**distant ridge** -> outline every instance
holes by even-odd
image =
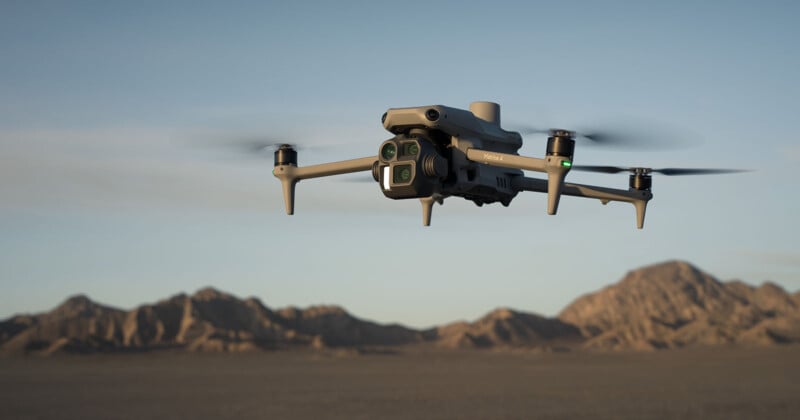
[[[765,345],[800,341],[800,313],[796,300],[779,286],[768,282],[755,288],[739,281],[723,283],[686,262],[671,261],[631,271],[618,283],[577,299],[560,313],[559,319],[580,328],[587,340],[584,346],[589,348],[612,349],[651,349],[736,343]]]
[[[330,348],[365,349],[410,346],[451,349],[539,349],[547,351],[563,351],[575,349],[628,350],[648,350],[719,344],[762,345],[800,343],[800,292],[790,294],[777,285],[767,282],[756,288],[740,281],[722,282],[684,261],[670,261],[630,271],[620,282],[575,299],[555,319],[500,307],[474,322],[458,322],[421,331],[394,324],[384,325],[356,318],[339,306],[314,306],[303,309],[292,307],[272,310],[255,297],[242,299],[213,288],[200,289],[191,295],[181,294],[127,311],[98,304],[85,295],[72,296],[51,311],[42,314],[15,316],[0,322],[0,355],[115,352],[137,352],[159,350],[233,352],[304,348],[319,349]]]
[[[526,348],[563,349],[571,347],[579,343],[583,340],[579,329],[574,326],[552,318],[548,318],[533,314],[516,311],[506,308],[498,308],[473,323],[457,322],[433,329],[433,334],[438,346],[448,348]]]
[[[341,308],[330,306],[318,306],[305,309],[291,308],[272,311],[255,298],[241,299],[213,288],[204,288],[191,295],[179,294],[153,304],[148,304],[126,311],[99,305],[83,295],[71,297],[50,312],[31,316],[16,316],[0,323],[0,354],[50,354],[58,352],[83,353],[175,349],[189,351],[214,351],[237,352],[269,349],[377,346],[392,346],[420,342],[422,338],[419,332],[397,325],[385,326],[355,318]]]

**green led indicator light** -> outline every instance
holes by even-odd
[[[561,164],[563,167],[570,168],[572,165],[573,164],[569,161],[562,161]]]

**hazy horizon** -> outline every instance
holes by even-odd
[[[352,312],[346,307],[335,302],[323,302],[301,305],[290,304],[278,306],[273,305],[258,296],[250,294],[239,295],[228,291],[223,287],[219,287],[212,285],[206,285],[194,290],[187,290],[177,291],[165,296],[154,297],[149,300],[137,303],[131,306],[121,306],[98,300],[88,294],[79,292],[63,297],[59,302],[41,310],[30,310],[4,317],[0,317],[0,320],[7,319],[11,316],[20,315],[33,315],[51,310],[73,298],[84,296],[96,303],[120,310],[129,311],[144,305],[148,305],[180,295],[194,296],[198,292],[208,289],[212,289],[222,293],[230,295],[238,299],[243,300],[250,298],[256,298],[267,307],[274,310],[296,307],[302,309],[317,306],[326,306],[331,305],[340,307],[355,317],[363,320],[377,322],[383,324],[398,324],[417,329],[425,329],[444,325],[455,322],[464,321],[473,322],[496,310],[506,308],[527,313],[531,313],[553,318],[579,298],[588,294],[596,293],[608,286],[614,285],[626,277],[626,273],[618,279],[595,290],[587,290],[577,295],[565,305],[553,313],[544,313],[534,308],[522,308],[499,304],[488,308],[476,316],[470,317],[464,316],[429,324],[411,324],[401,319],[395,320],[381,320],[375,319],[368,314],[361,314]],[[769,282],[753,283],[737,278],[735,279],[716,279],[722,282],[741,281],[753,287],[759,287]],[[643,267],[633,268],[628,272],[664,263],[659,262]],[[800,290],[785,290],[789,295],[799,293]],[[702,267],[695,267],[702,270]]]

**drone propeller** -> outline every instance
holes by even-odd
[[[210,151],[223,152],[222,156],[236,157],[241,158],[270,159],[275,153],[300,152],[314,156],[326,156],[330,154],[338,154],[342,149],[347,150],[357,143],[349,142],[334,142],[304,141],[300,142],[284,137],[258,136],[251,136],[227,137],[219,136],[209,139],[203,139],[192,141],[192,147],[200,147]]]
[[[235,149],[245,153],[254,154],[261,154],[272,153],[282,148],[291,148],[295,150],[304,150],[310,147],[306,145],[301,145],[281,139],[261,138],[254,137],[250,138],[242,138],[230,140],[225,142],[223,146]]]
[[[629,146],[650,148],[656,145],[651,142],[646,142],[642,141],[642,137],[632,136],[629,134],[616,133],[599,131],[588,133],[576,133],[577,137],[590,140],[593,144],[603,146],[608,146],[631,147]]]
[[[722,174],[748,172],[748,170],[738,169],[706,168],[662,168],[658,169],[634,167],[601,166],[589,165],[573,165],[571,170],[613,174],[623,172],[629,172],[633,174],[639,174],[646,175],[652,173],[658,173],[669,176],[680,175],[703,175]]]
[[[609,147],[623,149],[635,148],[633,149],[664,150],[679,148],[686,145],[676,140],[674,135],[666,133],[660,128],[657,133],[652,130],[633,127],[625,130],[592,130],[586,132],[552,128],[546,129],[531,127],[522,127],[517,131],[522,135],[545,134],[552,136],[558,134],[566,133],[574,139],[583,140],[584,144],[601,147]]]
[[[661,169],[655,169],[651,171],[655,172],[660,173],[664,175],[695,175],[718,174],[738,173],[745,172],[749,172],[749,170],[737,169],[724,169],[702,168],[663,168]]]
[[[307,147],[303,145],[299,146],[281,137],[276,138],[255,136],[218,136],[201,135],[185,141],[188,145],[196,149],[205,149],[209,151],[225,152],[237,155],[254,155],[267,156],[284,146],[288,146],[297,149],[303,150]]]
[[[232,142],[232,146],[237,146],[246,151],[252,153],[273,152],[276,150],[287,146],[296,149],[296,150],[302,148],[296,144],[295,144],[284,141],[270,141],[258,139],[243,139],[238,141]]]

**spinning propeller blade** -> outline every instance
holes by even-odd
[[[606,173],[613,174],[628,171],[631,169],[613,166],[584,165],[573,165],[571,169],[575,170],[591,172]]]
[[[641,173],[645,174],[654,173],[658,173],[669,176],[680,175],[703,175],[722,174],[748,172],[750,170],[738,169],[708,168],[662,168],[658,169],[631,167],[603,166],[594,165],[573,165],[572,170],[589,172],[606,173],[613,174],[622,172]]]
[[[717,174],[737,173],[744,172],[749,172],[748,170],[738,169],[722,169],[700,168],[664,168],[660,169],[653,169],[652,172],[660,173],[664,175],[694,175]]]
[[[517,131],[522,135],[546,134],[551,135],[556,131],[569,131],[577,141],[582,141],[586,145],[615,148],[623,150],[627,149],[648,150],[668,150],[682,148],[689,144],[685,141],[680,140],[680,136],[672,130],[662,127],[654,128],[650,126],[623,124],[623,127],[617,129],[583,130],[578,131],[552,128],[548,129],[528,126],[519,127]]]

